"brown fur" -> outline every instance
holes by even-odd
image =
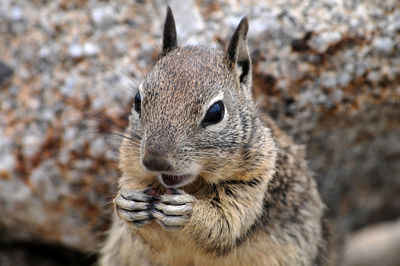
[[[326,265],[334,265],[334,258],[329,250],[323,218],[324,207],[305,161],[303,149],[295,144],[266,116],[259,117],[251,96],[251,70],[246,41],[247,20],[242,20],[230,43],[227,53],[203,47],[177,47],[173,34],[168,35],[168,28],[176,25],[168,20],[164,33],[163,56],[145,78],[141,88],[143,95],[141,116],[132,112],[129,129],[121,146],[120,168],[122,172],[119,184],[121,190],[136,191],[153,188],[163,194],[166,190],[160,183],[156,174],[144,170],[141,164],[142,157],[155,150],[176,169],[200,169],[195,181],[180,188],[195,199],[191,215],[184,227],[173,231],[166,231],[158,223],[152,222],[138,228],[116,215],[106,242],[101,251],[100,265]],[[211,131],[199,127],[207,103],[222,91],[224,95],[223,99],[229,118],[223,129]]]

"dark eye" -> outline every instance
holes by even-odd
[[[134,108],[139,115],[141,112],[141,97],[139,92],[138,92],[135,97],[134,100]]]
[[[219,102],[214,103],[208,110],[202,122],[201,121],[201,126],[204,128],[209,125],[216,124],[220,122],[223,119],[224,115],[224,106],[222,101],[217,101]]]

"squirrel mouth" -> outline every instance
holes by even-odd
[[[190,182],[192,175],[187,174],[185,175],[175,175],[161,174],[162,183],[166,186],[170,187],[174,187],[181,186]]]

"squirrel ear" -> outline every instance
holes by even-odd
[[[165,19],[163,36],[162,55],[163,56],[167,54],[168,52],[177,47],[177,41],[176,28],[174,19],[171,8],[168,5],[167,10],[166,19]]]
[[[229,43],[228,49],[226,54],[227,56],[229,66],[235,70],[237,65],[240,69],[239,78],[241,83],[250,81],[249,77],[251,76],[250,70],[251,66],[251,61],[249,55],[247,43],[248,21],[247,17],[243,17],[233,35]]]

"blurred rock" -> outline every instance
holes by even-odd
[[[93,21],[96,26],[100,26],[104,27],[109,26],[114,22],[115,13],[112,7],[110,6],[105,6],[101,7],[97,7],[92,10],[91,11],[91,17]]]
[[[0,62],[0,84],[1,84],[7,80],[11,77],[14,71],[11,67],[7,65],[2,62]]]
[[[400,220],[389,223],[385,223],[374,225],[356,232],[350,235],[347,240],[346,251],[345,253],[343,266],[373,266],[377,265],[384,266],[397,266],[400,261]]]
[[[130,92],[159,56],[163,20],[166,7],[163,1],[112,1],[36,1],[0,1],[0,59],[15,70],[3,87],[0,96],[0,227],[3,237],[28,241],[35,239],[54,242],[84,251],[95,251],[110,219],[111,203],[116,188],[119,135],[125,127],[133,96]],[[260,106],[267,112],[298,142],[306,145],[310,162],[333,221],[344,231],[351,231],[375,222],[393,219],[400,216],[400,4],[397,0],[378,1],[370,0],[243,1],[222,0],[218,1],[173,1],[172,6],[178,28],[178,40],[184,44],[210,44],[215,47],[224,47],[241,17],[247,15],[250,20],[249,44],[254,66],[254,93]]]

